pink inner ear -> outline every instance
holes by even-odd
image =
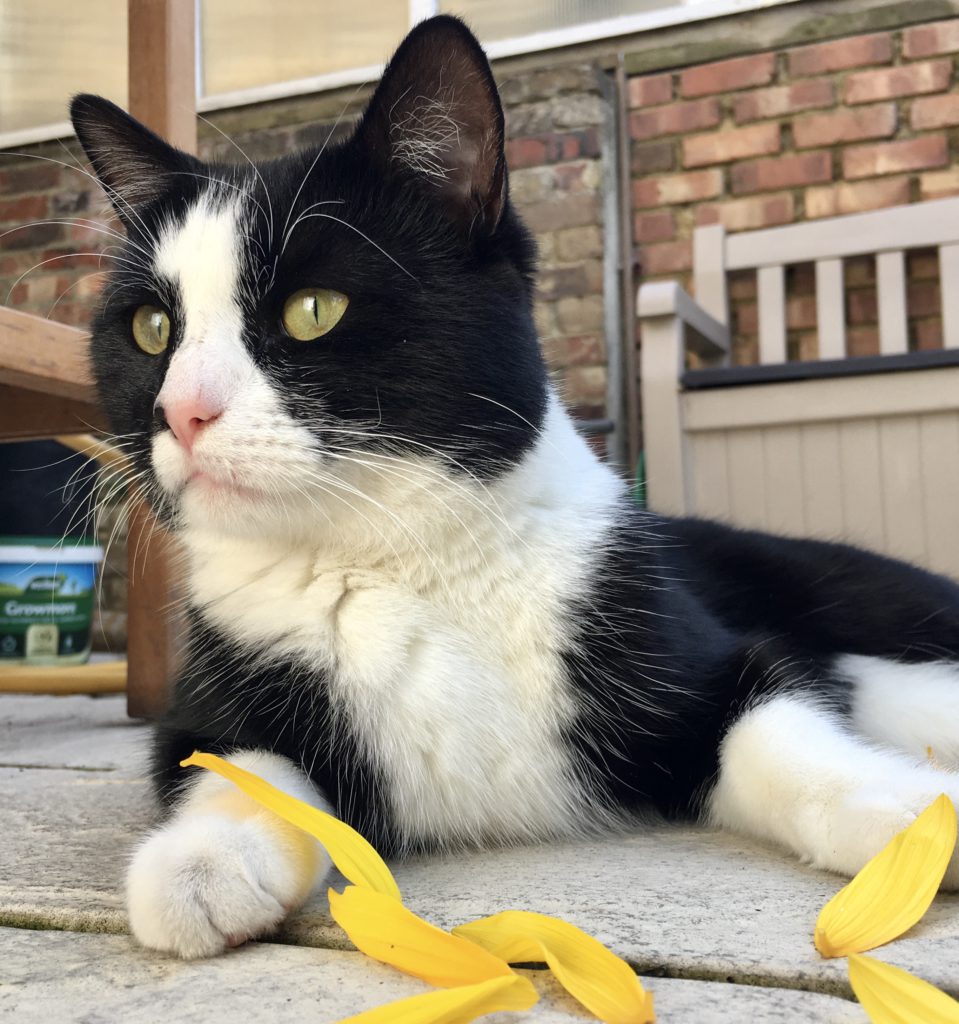
[[[476,40],[460,21],[442,15],[422,23],[411,32],[392,59],[361,123],[355,140],[388,166],[409,170],[441,195],[453,216],[471,229],[480,221],[491,231],[498,223],[505,201],[504,121],[496,87],[486,56]]]

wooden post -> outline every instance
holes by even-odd
[[[195,0],[128,0],[129,113],[165,139],[188,153],[196,150]],[[128,532],[128,714],[132,717],[157,717],[167,706],[182,625],[175,613],[176,582],[172,567],[171,538],[156,524],[147,506],[140,504],[132,509]]]

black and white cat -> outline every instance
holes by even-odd
[[[461,22],[443,16],[418,25],[400,47],[351,139],[254,167],[209,165],[176,151],[103,99],[77,96],[71,112],[78,135],[129,234],[95,321],[93,353],[102,401],[159,515],[175,529],[187,554],[192,645],[171,709],[158,729],[154,768],[170,815],[136,852],[127,880],[131,927],[142,944],[191,958],[273,929],[322,877],[328,862],[299,856],[280,829],[221,781],[176,766],[195,748],[221,752],[301,798],[336,811],[387,852],[535,841],[627,826],[652,809],[777,842],[818,867],[852,873],[942,791],[959,801],[959,777],[928,765],[927,746],[941,766],[959,766],[959,586],[914,568],[843,546],[775,538],[695,521],[667,521],[636,509],[622,480],[589,451],[549,385],[532,322],[534,246],[509,202],[500,103],[485,55]],[[959,886],[959,859],[945,881]]]

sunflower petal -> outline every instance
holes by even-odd
[[[865,951],[882,945],[903,934],[922,917],[935,896],[956,845],[957,823],[955,808],[946,795],[941,795],[907,828],[901,832],[822,908],[815,929],[815,946],[824,957],[837,957]]]
[[[401,898],[399,888],[386,864],[366,839],[344,822],[331,815],[310,806],[284,793],[258,777],[214,755],[195,751],[190,757],[180,763],[182,767],[194,766],[208,769],[231,781],[249,796],[285,820],[309,833],[323,845],[336,867],[351,882],[391,897],[398,902]]]
[[[959,1003],[937,988],[905,971],[870,957],[853,954],[849,957],[848,966],[850,982],[857,998],[874,1024],[959,1024]]]
[[[397,901],[368,889],[349,886],[340,894],[331,889],[328,894],[332,916],[362,953],[437,986],[445,988],[475,984],[496,977],[508,976],[513,974],[505,961],[466,939],[457,937],[424,921]]]
[[[652,995],[646,991],[632,969],[597,940],[567,922],[537,913],[513,910],[453,928],[454,935],[470,939],[507,962],[545,961],[561,984],[596,1017],[611,1024],[646,1024],[655,1020]]]
[[[435,992],[431,992],[386,1004],[343,1020],[339,1024],[467,1024],[482,1015],[503,1010],[527,1010],[539,1000],[533,985],[525,978],[511,972],[508,976],[490,979],[476,984]]]

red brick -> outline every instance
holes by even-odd
[[[846,346],[847,354],[852,357],[879,355],[879,341],[878,328],[874,326],[850,326],[846,332]]]
[[[730,299],[734,301],[741,299],[755,299],[757,294],[756,272],[747,270],[732,272],[727,275],[727,286]]]
[[[817,324],[817,311],[815,295],[798,295],[789,297],[786,302],[786,324],[788,329],[797,330],[815,328]]]
[[[801,149],[873,138],[889,137],[895,133],[897,126],[897,111],[893,103],[839,110],[829,113],[810,115],[796,119],[793,123],[793,135],[796,147]]]
[[[666,139],[642,143],[634,142],[631,146],[631,171],[633,175],[638,176],[664,171],[673,170],[675,166],[675,145],[673,140]]]
[[[953,93],[944,95],[920,97],[912,102],[910,114],[910,122],[913,129],[919,131],[944,127],[959,124],[959,95]]]
[[[630,131],[632,138],[639,140],[670,134],[684,134],[702,129],[715,127],[720,121],[720,108],[718,99],[712,98],[686,102],[676,103],[633,113],[630,118]]]
[[[789,52],[789,71],[791,75],[799,77],[813,76],[846,69],[890,62],[892,58],[892,40],[889,33],[855,37],[803,47]]]
[[[506,156],[509,167],[515,170],[542,165],[546,162],[546,144],[543,140],[534,138],[510,139],[506,144]]]
[[[947,139],[940,134],[907,140],[887,142],[848,148],[843,152],[843,172],[846,180],[943,166],[949,163]]]
[[[761,124],[743,128],[729,129],[683,139],[683,157],[685,166],[692,167],[728,162],[749,157],[771,155],[779,152],[781,147],[780,125],[776,124]]]
[[[701,206],[696,210],[696,221],[697,225],[721,223],[730,231],[741,231],[788,223],[794,220],[795,210],[793,196],[787,193],[777,195],[754,197]]]
[[[811,79],[787,85],[749,91],[734,99],[734,115],[737,123],[741,123],[784,116],[799,111],[812,108],[832,106],[835,101],[835,91],[833,82],[826,79]]]
[[[959,195],[959,167],[953,166],[946,170],[927,173],[920,176],[920,199],[925,200],[955,195]]]
[[[763,159],[735,165],[731,173],[732,190],[734,194],[776,190],[832,180],[832,158],[828,150],[801,154],[790,154],[780,157]]]
[[[903,54],[908,60],[952,52],[959,51],[959,19],[951,19],[910,28],[903,33]]]
[[[941,297],[939,280],[933,281],[917,281],[909,282],[907,286],[907,309],[911,317],[938,316],[941,312]]]
[[[667,73],[649,76],[630,78],[628,85],[629,107],[647,107],[669,102],[672,98],[672,75]]]
[[[904,177],[862,182],[841,182],[833,186],[807,188],[805,195],[805,215],[807,219],[815,219],[906,204],[910,199],[909,179]]]
[[[916,323],[912,327],[916,348],[920,350],[937,350],[943,348],[942,326],[940,318],[930,320],[923,320]]]
[[[0,200],[0,222],[6,223],[11,222],[21,223],[44,217],[48,211],[48,201],[46,195],[28,195],[13,199]]]
[[[554,179],[558,190],[566,192],[578,192],[592,190],[593,186],[586,175],[588,170],[594,166],[591,162],[580,162],[557,165],[554,170]]]
[[[634,237],[636,242],[640,244],[671,240],[675,239],[675,215],[669,211],[661,211],[653,213],[637,213],[634,218]]]
[[[63,225],[47,223],[18,226],[0,233],[0,249],[13,250],[19,250],[30,249],[62,241],[64,234]]]
[[[847,315],[849,324],[876,323],[878,318],[877,295],[875,289],[854,289],[847,292]]]
[[[641,250],[639,258],[641,273],[648,276],[686,271],[692,269],[692,245],[690,241],[673,241],[644,246]]]
[[[688,203],[718,196],[722,190],[722,172],[716,169],[686,173],[645,179],[633,182],[632,191],[634,207],[645,208]]]
[[[0,193],[11,194],[22,192],[34,192],[55,187],[60,181],[60,168],[56,165],[37,160],[31,160],[25,165],[16,165],[0,171]]]
[[[906,257],[908,278],[917,280],[924,279],[938,280],[940,275],[939,256],[937,249],[926,249],[907,252]]]
[[[844,88],[845,103],[855,104],[919,94],[941,92],[949,87],[952,71],[951,61],[946,59],[889,68],[860,72],[847,76]]]
[[[774,75],[776,58],[775,53],[762,53],[756,55],[711,63],[691,68],[682,72],[680,76],[680,95],[687,97],[692,97],[724,92],[771,83]]]
[[[758,306],[754,303],[748,303],[739,305],[734,307],[735,320],[734,325],[734,332],[737,334],[755,334],[758,330]]]
[[[581,157],[594,158],[600,156],[600,149],[598,133],[594,127],[581,130],[563,133],[547,133],[543,135],[509,139],[506,143],[507,162],[513,170],[577,159]]]

